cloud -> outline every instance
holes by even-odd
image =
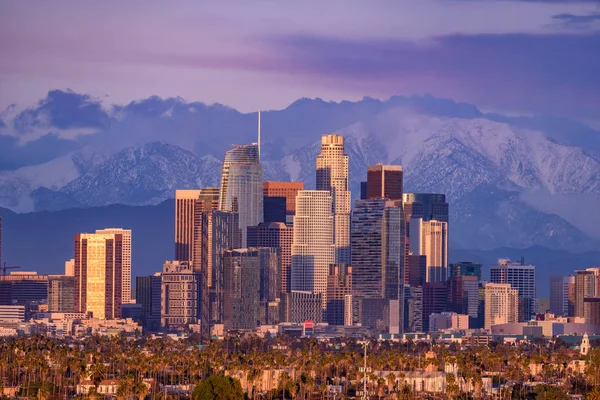
[[[349,40],[330,37],[295,35],[268,40],[273,47],[273,51],[286,56],[286,63],[279,68],[290,70],[297,79],[308,79],[324,86],[343,86],[384,96],[396,93],[431,93],[435,95],[487,105],[492,104],[510,109],[525,109],[535,112],[597,117],[600,110],[600,74],[600,34],[574,35],[545,35],[511,34],[507,35],[453,35],[437,37],[432,40],[418,42],[399,40]]]
[[[110,123],[110,118],[102,108],[100,102],[91,98],[90,96],[76,93],[70,90],[65,91],[57,90],[51,90],[35,107],[25,110],[18,114],[13,123],[14,129],[20,133],[26,133],[33,130],[44,129],[56,129],[63,130],[85,128],[105,129]]]
[[[553,20],[557,21],[559,27],[574,29],[587,29],[591,27],[596,23],[600,22],[600,13],[595,13],[584,15],[578,15],[567,13],[562,13],[553,16]]]
[[[80,146],[76,141],[60,138],[58,134],[48,134],[36,140],[28,142],[24,144],[19,144],[19,138],[11,135],[0,135],[0,171],[14,170],[25,166],[36,165],[44,163],[66,154],[79,148]]]

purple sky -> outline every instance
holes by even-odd
[[[478,0],[361,1],[343,0],[288,2],[289,1],[192,2],[116,1],[90,2],[43,1],[0,2],[0,110],[14,102],[28,106],[44,96],[48,90],[69,88],[120,103],[152,95],[181,96],[189,100],[226,103],[243,111],[284,107],[299,97],[321,97],[332,100],[357,99],[367,95],[380,98],[425,93],[474,103],[486,110],[525,113],[545,113],[600,120],[600,1],[506,1]]]

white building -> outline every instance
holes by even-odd
[[[500,259],[498,265],[490,267],[490,282],[498,284],[509,284],[512,288],[517,290],[519,299],[523,302],[523,314],[520,319],[524,321],[527,321],[535,317],[536,313],[535,301],[536,297],[535,272],[535,266],[531,265],[525,265],[523,261],[516,262],[512,262],[508,260]]]
[[[512,288],[510,284],[505,284],[487,283],[484,288],[485,298],[485,321],[484,325],[485,329],[490,329],[492,325],[511,323],[518,323],[518,309],[519,305],[518,290]]]

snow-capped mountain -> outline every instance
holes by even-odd
[[[451,205],[451,241],[453,245],[468,248],[523,247],[535,245],[574,250],[599,248],[600,236],[595,229],[600,219],[600,178],[599,133],[574,121],[553,125],[543,118],[508,117],[482,113],[474,106],[426,97],[396,98],[383,102],[368,98],[358,102],[327,103],[321,100],[301,99],[283,110],[266,112],[263,116],[263,158],[266,180],[303,180],[309,189],[315,185],[315,159],[320,147],[319,135],[332,132],[344,133],[350,164],[350,183],[355,199],[359,193],[359,182],[365,179],[367,166],[379,162],[403,165],[406,192],[446,192]],[[24,111],[0,127],[0,136],[10,136],[17,127],[21,134],[34,125],[38,135],[46,129],[60,132],[29,139],[25,145],[13,140],[4,154],[10,154],[0,175],[0,205],[20,212],[106,205],[117,203],[136,205],[156,204],[174,196],[174,190],[218,185],[222,154],[231,144],[254,141],[255,115],[241,113],[223,106],[208,106],[177,99],[152,98],[124,106],[114,106],[111,114],[96,106],[92,98],[74,94],[83,104],[73,110],[72,98],[68,110],[61,110],[61,125],[53,124],[49,110],[60,109],[60,104],[54,104],[69,92],[49,95],[37,108]],[[558,125],[573,130],[577,140],[568,141],[568,132],[555,130]],[[86,132],[73,137],[73,127],[89,126]],[[577,209],[577,201],[585,197],[587,206]],[[574,199],[570,207],[565,207],[564,198]],[[67,137],[60,136],[61,127],[69,130]],[[41,140],[46,151],[39,151]]]

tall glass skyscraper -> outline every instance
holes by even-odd
[[[354,295],[361,298],[384,298],[390,300],[403,300],[404,276],[404,250],[403,211],[399,201],[379,200],[356,200],[352,219],[352,285]]]
[[[333,226],[333,230],[335,249],[335,262],[339,264],[350,264],[350,236],[351,202],[351,194],[348,188],[348,157],[344,152],[344,136],[335,134],[322,135],[321,148],[321,153],[317,156],[316,163],[316,190],[330,191],[332,198]]]
[[[239,213],[239,226],[242,236],[241,247],[246,247],[247,226],[255,226],[263,221],[263,168],[260,163],[259,148],[258,144],[254,143],[249,145],[239,145],[226,152],[222,168],[219,202],[219,211]]]

